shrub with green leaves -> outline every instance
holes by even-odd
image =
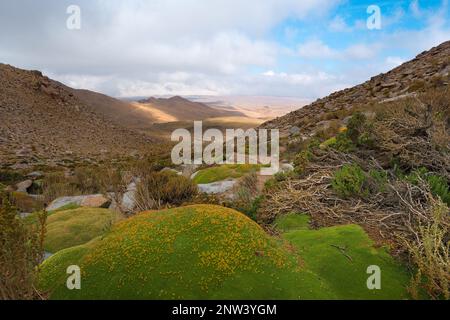
[[[370,177],[373,181],[377,190],[382,192],[386,190],[386,185],[388,182],[388,175],[386,171],[382,170],[375,170],[373,169],[369,171],[369,175]]]
[[[336,141],[330,146],[337,150],[343,152],[348,153],[354,151],[356,148],[356,146],[348,136],[347,132],[342,132],[344,133],[341,133],[336,136]]]
[[[299,174],[302,174],[311,160],[313,155],[312,154],[309,150],[305,150],[297,154],[297,155],[294,161],[295,172]]]
[[[346,131],[339,133],[336,137],[336,139],[331,146],[335,149],[339,151],[348,153],[355,151],[357,147],[363,147],[372,148],[374,145],[374,141],[372,135],[372,125],[367,121],[367,117],[361,112],[357,112],[352,116],[350,120]]]
[[[313,151],[318,148],[320,148],[320,141],[316,139],[311,139],[307,144],[304,150],[297,154],[297,155],[294,160],[294,162],[295,172],[298,174],[302,174],[313,157]]]
[[[427,182],[430,188],[432,194],[440,197],[443,202],[450,206],[450,190],[447,181],[444,177],[438,175],[432,172],[428,172],[427,168],[421,168],[412,172],[410,175],[406,176],[406,180],[416,185],[419,184],[420,180],[423,180]]]
[[[350,165],[345,165],[339,170],[335,174],[332,183],[333,190],[342,197],[346,198],[354,196],[359,196],[364,197],[369,194],[369,190],[366,185],[367,177],[365,173],[362,168],[355,164]]]

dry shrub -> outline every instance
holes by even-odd
[[[235,198],[226,205],[231,208],[232,208],[241,212],[245,214],[252,219],[256,220],[256,212],[259,206],[258,189],[258,178],[257,174],[253,172],[242,177],[239,182],[235,188]]]
[[[431,205],[428,214],[429,220],[425,222],[420,222],[417,228],[414,232],[415,236],[412,238],[403,238],[405,245],[408,249],[412,262],[417,268],[417,273],[412,282],[411,289],[412,296],[417,299],[420,295],[420,288],[424,288],[429,296],[434,299],[438,299],[443,298],[447,300],[450,299],[450,247],[449,232],[450,228],[449,213],[448,207],[441,201],[430,197]]]
[[[123,207],[123,199],[125,194],[128,190],[128,185],[132,182],[133,178],[129,171],[125,169],[121,168],[117,168],[112,166],[107,166],[102,172],[101,176],[99,177],[99,181],[101,185],[100,189],[104,196],[110,200],[115,206],[119,212],[123,214],[127,213]]]
[[[173,206],[177,206],[187,202],[191,201],[198,192],[197,186],[190,179],[168,172],[150,172],[138,178],[141,180],[137,183],[137,188],[135,198],[136,205],[138,210],[142,211],[160,209]]]
[[[53,173],[49,173],[45,178],[43,182],[42,188],[43,192],[43,198],[45,203],[49,203],[56,199],[60,197],[66,196],[70,196],[81,195],[81,191],[77,187],[76,185],[70,182],[68,178],[65,177],[64,173],[58,172]]]
[[[6,196],[0,197],[0,300],[25,300],[44,299],[43,295],[34,287],[37,273],[37,267],[43,259],[43,245],[45,233],[46,213],[42,212],[39,216],[39,223],[34,227],[26,226],[17,216],[17,210],[10,203]]]
[[[446,177],[450,182],[450,93],[448,89],[432,91],[417,98],[411,98],[379,106],[373,132],[376,147],[379,152],[379,158],[384,158],[385,162],[396,161],[402,170],[408,171],[422,167]]]

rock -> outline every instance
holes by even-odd
[[[49,206],[45,209],[48,211],[52,211],[57,210],[68,205],[76,205],[81,206],[81,202],[82,202],[85,196],[68,196],[66,197],[62,197],[58,198],[51,202]]]
[[[161,172],[168,172],[173,173],[177,175],[182,175],[182,172],[180,172],[174,169],[166,167],[167,168],[162,169]]]
[[[102,195],[91,195],[93,196],[88,196],[84,198],[81,202],[81,206],[83,207],[102,208],[107,208],[110,206],[111,202],[110,200],[106,198]]]
[[[190,177],[193,173],[197,171],[200,166],[200,165],[191,164],[189,165],[183,165],[181,166],[182,170],[182,175],[186,177]]]
[[[17,191],[18,192],[24,193],[28,193],[28,189],[32,186],[33,182],[32,180],[27,180],[22,182],[21,182],[16,185]]]
[[[350,121],[352,118],[352,116],[348,116],[344,118],[342,122],[342,124],[346,125],[347,126],[350,122]]]
[[[296,135],[300,133],[300,128],[296,126],[294,126],[290,128],[289,131],[290,135]]]
[[[96,195],[72,196],[58,198],[52,202],[50,204],[46,209],[48,211],[52,211],[57,210],[68,205],[77,205],[83,207],[105,208],[109,206],[111,202],[102,195],[98,194]]]
[[[123,194],[120,208],[118,206],[115,200],[112,202],[109,208],[111,210],[117,211],[120,209],[120,211],[127,212],[129,213],[134,211],[136,206],[135,198],[137,187],[137,183],[140,179],[135,179],[137,182],[131,182],[127,187],[127,191]],[[111,198],[114,199],[114,194],[111,194]]]
[[[26,176],[33,179],[37,179],[43,177],[43,173],[39,171],[35,171],[30,173]]]
[[[132,191],[127,191],[123,196],[121,206],[123,211],[126,212],[131,212],[135,209],[136,205],[135,198],[136,191],[134,190],[130,190]]]
[[[198,172],[193,173],[190,177],[191,181],[192,180],[198,175],[200,171],[196,171]]]
[[[286,173],[291,172],[293,172],[295,169],[293,165],[288,163],[284,164],[281,164],[280,168],[282,172]]]
[[[199,184],[198,187],[201,193],[202,192],[208,194],[219,194],[224,193],[230,190],[236,185],[237,181],[235,180],[224,180],[226,181],[221,181],[208,184]]]
[[[24,219],[31,215],[33,213],[20,213],[18,214],[21,219]]]
[[[53,254],[48,252],[44,252],[44,261],[50,258]]]

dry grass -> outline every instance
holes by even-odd
[[[43,295],[34,287],[36,276],[36,268],[43,259],[43,243],[46,230],[45,231],[46,216],[45,212],[39,214],[39,222],[35,228],[30,228],[24,224],[21,220],[16,218],[17,210],[10,203],[6,196],[0,195],[0,296],[0,300],[25,300],[44,299]]]
[[[431,206],[428,213],[429,221],[424,222],[420,222],[416,231],[414,231],[415,236],[411,239],[405,238],[402,239],[409,251],[412,262],[416,265],[418,270],[416,275],[413,279],[410,290],[414,298],[419,298],[419,293],[423,287],[431,298],[436,299],[443,298],[447,300],[450,299],[450,243],[449,239],[450,221],[448,216],[449,210],[447,206],[441,201],[430,197]]]

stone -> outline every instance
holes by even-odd
[[[27,177],[34,179],[37,179],[43,177],[43,173],[39,171],[36,171],[32,172],[28,174],[27,173]]]
[[[180,172],[174,169],[166,167],[167,168],[162,169],[161,172],[166,172],[173,173],[177,175],[182,175],[182,172]]]
[[[81,202],[81,206],[83,207],[102,208],[108,208],[111,203],[111,201],[102,195],[94,195],[90,196],[86,196]]]
[[[198,187],[201,193],[202,192],[208,194],[221,194],[226,192],[230,190],[236,185],[237,181],[235,180],[224,180],[226,181],[221,181],[208,184],[199,184]]]
[[[111,201],[106,198],[100,194],[94,195],[72,196],[62,197],[58,198],[51,202],[49,206],[45,209],[48,211],[53,211],[69,205],[76,205],[82,207],[105,208],[109,207]]]
[[[28,189],[32,186],[33,182],[32,180],[26,180],[22,182],[21,182],[16,185],[17,191],[18,192],[24,193],[28,193]]]
[[[51,202],[47,208],[46,207],[46,211],[54,211],[59,209],[68,205],[76,205],[81,206],[81,202],[83,201],[84,197],[85,196],[69,196],[65,197],[62,197],[58,198]]]
[[[295,169],[293,165],[288,163],[284,163],[286,164],[281,164],[280,168],[282,172],[286,173],[291,172],[293,172]]]
[[[121,207],[124,212],[131,212],[135,209],[136,205],[135,197],[136,191],[134,190],[130,190],[132,191],[127,191],[123,196],[122,200]]]
[[[296,126],[294,126],[290,128],[289,131],[290,135],[296,135],[300,133],[300,128]]]

